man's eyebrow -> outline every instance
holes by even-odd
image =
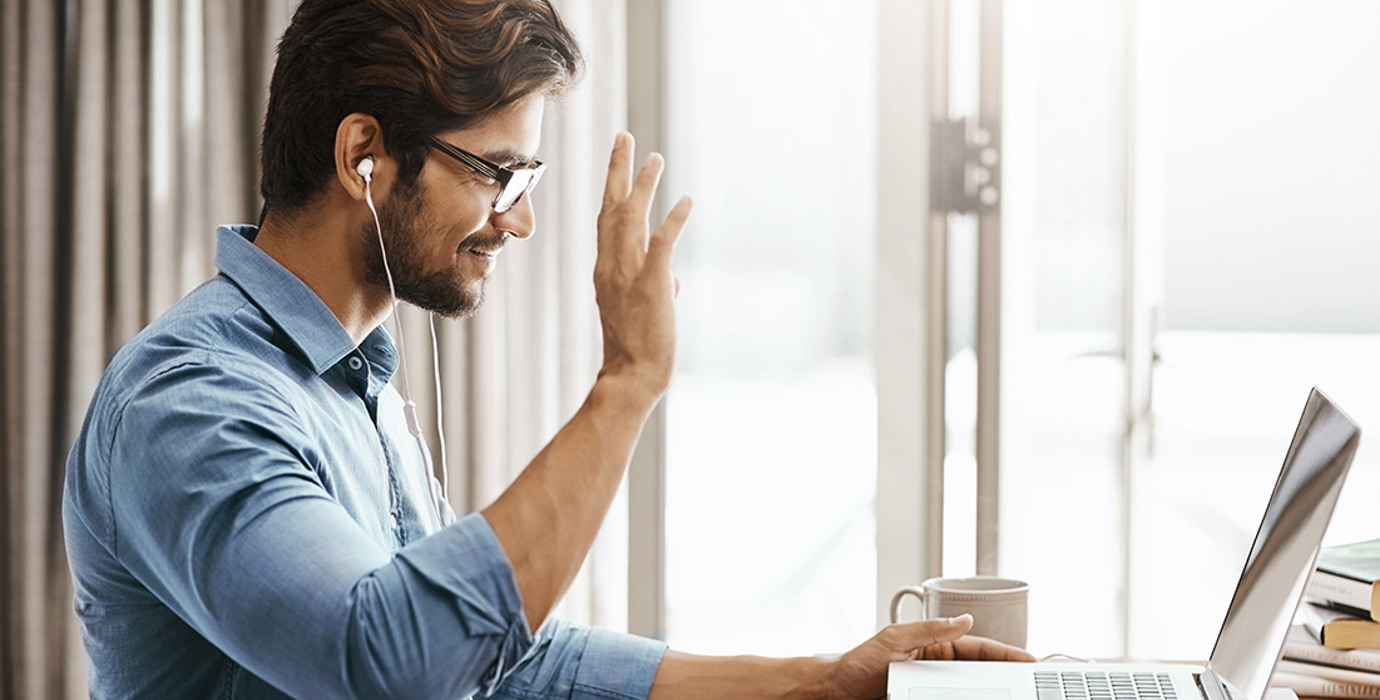
[[[535,161],[534,155],[520,153],[514,150],[502,149],[504,150],[486,151],[481,155],[484,159],[501,166],[526,165]]]

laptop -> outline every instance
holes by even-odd
[[[893,663],[889,668],[888,691],[889,700],[1263,700],[1289,628],[1358,445],[1360,428],[1316,387],[1310,393],[1208,662],[1204,665],[1137,663],[1041,663],[913,661]]]

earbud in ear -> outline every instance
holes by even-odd
[[[374,164],[372,157],[367,157],[361,160],[356,169],[358,173],[366,182],[370,182]]]

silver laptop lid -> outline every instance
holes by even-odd
[[[1295,612],[1359,442],[1360,428],[1316,388],[1311,391],[1210,658],[1209,667],[1222,679],[1235,700],[1262,700]]]

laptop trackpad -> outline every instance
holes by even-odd
[[[1005,688],[979,688],[965,687],[957,688],[925,687],[925,688],[910,688],[908,700],[1010,700],[1010,690]]]

